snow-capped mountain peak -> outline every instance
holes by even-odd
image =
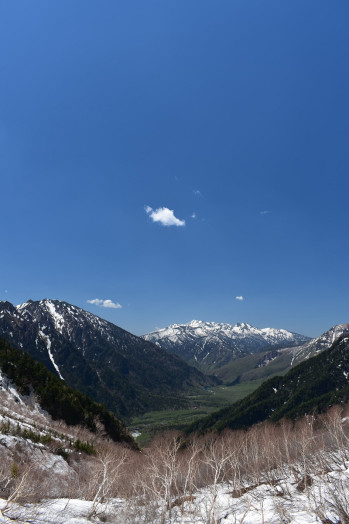
[[[245,322],[233,325],[226,323],[220,323],[195,320],[185,324],[173,324],[165,328],[144,335],[144,339],[154,342],[164,349],[174,352],[186,360],[197,363],[205,362],[205,365],[213,365],[230,361],[247,354],[277,347],[294,346],[309,341],[309,337],[302,336],[282,329],[266,328],[260,329]]]
[[[49,299],[44,299],[36,302],[31,300],[16,306],[16,310],[26,319],[41,324],[43,330],[54,329],[54,331],[66,336],[71,334],[72,329],[79,327],[85,327],[87,325],[94,329],[98,329],[101,333],[108,328],[109,322],[90,313],[78,307],[59,300]]]
[[[242,323],[237,323],[232,327],[235,328],[237,330],[247,330],[252,328],[254,327],[250,324],[244,322]]]

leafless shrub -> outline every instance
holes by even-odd
[[[328,495],[326,499],[326,503],[328,508],[332,510],[339,518],[341,522],[345,523],[349,522],[349,501],[348,478],[339,477],[341,478],[332,478],[331,482],[328,486]]]
[[[340,465],[345,465],[345,463],[349,458],[348,446],[349,442],[342,419],[343,419],[343,409],[339,406],[333,406],[322,418],[323,423],[328,435],[328,443],[334,452],[331,459],[335,461]]]
[[[121,445],[110,444],[105,444],[99,448],[97,456],[88,458],[88,460],[81,460],[75,467],[78,477],[79,493],[79,497],[92,501],[90,516],[94,517],[106,511],[106,503],[113,497],[119,496],[120,487],[123,481],[123,469],[128,459],[130,453],[129,449]]]
[[[278,518],[278,522],[281,524],[288,524],[292,522],[292,518],[291,516],[285,500],[281,500],[279,499],[274,501],[274,507],[276,515]]]
[[[177,432],[170,432],[155,438],[151,445],[146,451],[146,460],[144,466],[144,476],[141,482],[144,494],[158,505],[161,517],[161,522],[165,522],[165,517],[167,510],[171,515],[171,503],[173,495],[178,495],[179,491],[178,484],[179,484],[180,472],[178,458],[178,452],[182,443],[182,439]]]
[[[31,474],[32,470],[31,464],[24,467],[19,467],[17,464],[13,463],[10,471],[7,472],[5,480],[3,476],[8,493],[6,500],[0,510],[0,515],[11,519],[10,512],[16,502],[22,503],[32,499],[36,495],[36,491]]]

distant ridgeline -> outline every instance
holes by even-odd
[[[194,320],[187,324],[174,324],[165,328],[144,335],[143,339],[156,343],[161,347],[178,355],[186,361],[204,371],[212,371],[216,373],[219,369],[235,360],[261,351],[281,348],[298,346],[310,341],[308,337],[282,329],[266,328],[260,329],[245,323],[240,323],[233,326],[226,323],[205,322]]]
[[[28,354],[14,348],[6,341],[0,338],[0,368],[9,380],[13,382],[20,394],[27,395],[34,393],[41,407],[51,415],[53,419],[59,419],[64,421],[69,425],[81,425],[95,433],[98,424],[103,424],[106,436],[117,442],[123,442],[132,447],[137,447],[133,439],[128,433],[124,425],[110,412],[103,406],[93,401],[85,395],[75,391],[52,373],[42,364],[36,361]]]
[[[190,426],[188,432],[204,432],[211,429],[221,431],[226,428],[236,429],[248,427],[256,423],[266,420],[275,422],[284,417],[294,419],[308,413],[320,412],[332,405],[341,402],[348,402],[349,396],[349,333],[344,332],[332,346],[321,353],[299,364],[282,377],[277,376],[266,381],[251,394],[229,407],[220,410]]]

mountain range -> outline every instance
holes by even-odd
[[[234,360],[248,355],[280,348],[298,346],[310,341],[310,337],[291,332],[283,329],[267,328],[260,329],[247,323],[240,323],[233,325],[226,323],[205,322],[194,320],[186,324],[174,324],[170,326],[144,335],[144,339],[155,343],[164,349],[175,353],[188,362],[202,370],[209,371],[215,370]]]
[[[31,301],[15,306],[8,302],[0,302],[0,335],[14,346],[27,352],[68,384],[102,404],[120,417],[125,417],[151,410],[178,407],[187,404],[183,394],[196,388],[208,387],[219,383],[216,378],[205,376],[198,370],[190,366],[178,357],[163,350],[156,345],[133,335],[113,324],[82,309],[62,301],[46,299],[39,301]]]
[[[0,335],[13,346],[27,353],[43,364],[63,382],[105,406],[119,417],[126,419],[138,414],[154,410],[171,409],[187,406],[189,396],[222,383],[229,385],[252,381],[255,387],[270,376],[283,375],[291,368],[320,354],[349,332],[349,323],[336,326],[315,339],[280,329],[269,328],[259,329],[246,323],[233,325],[196,321],[181,325],[175,324],[140,338],[89,312],[62,301],[46,299],[39,301],[31,301],[15,306],[8,302],[0,302]],[[216,376],[203,374],[213,372]]]
[[[232,325],[224,323],[206,322],[194,320],[187,324],[174,324],[166,328],[143,335],[145,339],[154,342],[164,349],[173,352],[202,371],[211,373],[218,377],[225,385],[234,385],[244,382],[252,382],[257,384],[271,376],[278,374],[283,375],[290,369],[301,362],[316,355],[329,347],[341,336],[349,330],[349,324],[342,324],[335,326],[315,339],[282,329],[268,328],[259,329],[247,323],[243,323]]]

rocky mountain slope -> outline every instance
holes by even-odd
[[[164,349],[178,355],[188,362],[197,365],[200,369],[209,370],[216,369],[238,358],[261,351],[285,347],[298,346],[312,340],[308,337],[280,329],[268,328],[260,329],[245,323],[233,325],[224,323],[206,322],[194,320],[187,324],[174,324],[166,328],[146,334],[142,338],[157,344]]]
[[[291,365],[295,365],[316,355],[333,345],[334,342],[341,337],[349,332],[349,323],[345,323],[334,326],[320,336],[295,348],[288,348],[287,352],[292,355],[291,361]]]
[[[162,350],[156,345],[131,334],[113,324],[77,307],[61,301],[45,299],[41,301],[29,301],[17,306],[7,302],[0,302],[0,335],[15,346],[29,353],[68,384],[97,401],[104,404],[117,415],[123,417],[153,409],[160,409],[185,405],[183,393],[196,387],[205,387],[217,383],[216,379],[207,377],[174,355]]]

